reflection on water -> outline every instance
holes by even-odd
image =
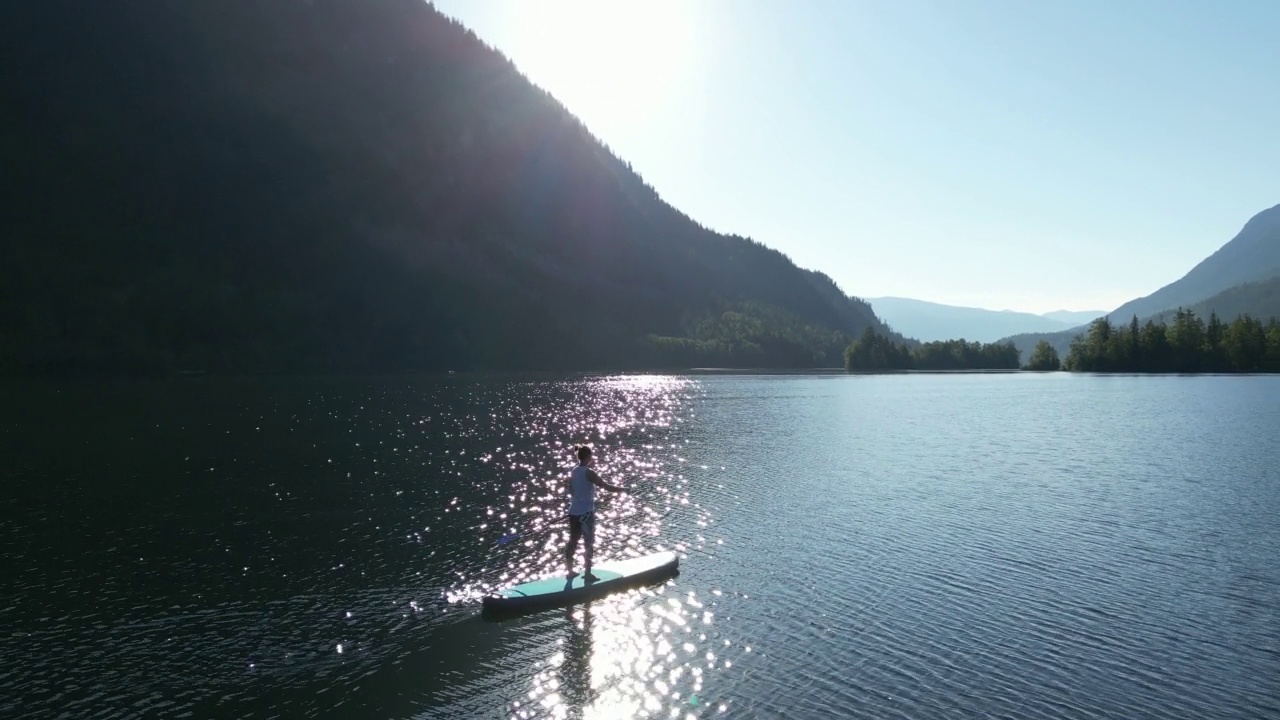
[[[564,519],[566,474],[576,461],[570,450],[579,443],[592,444],[598,473],[631,489],[631,495],[600,494],[597,510],[597,558],[624,558],[672,548],[684,553],[706,551],[708,539],[695,528],[707,526],[708,512],[690,499],[679,425],[689,420],[695,386],[686,378],[658,376],[625,376],[593,379],[578,383],[537,421],[512,423],[517,428],[526,428],[530,438],[555,437],[552,441],[505,455],[508,465],[530,471],[511,486],[504,509],[485,508],[486,515],[499,519],[498,527],[482,522],[475,530],[503,553],[498,572],[452,587],[446,594],[452,603],[472,603],[487,592],[560,571],[568,530]],[[548,628],[539,622],[510,631],[512,639],[542,649],[545,655],[529,664],[533,675],[516,684],[528,688],[506,702],[511,717],[635,717],[697,709],[704,671],[714,668],[715,652],[707,650],[712,613],[704,611],[692,592],[675,594],[676,580],[550,614],[559,621]],[[529,417],[527,398],[519,398],[506,417],[519,410]],[[545,456],[550,448],[554,457],[540,464],[529,456]]]
[[[719,668],[732,667],[731,661],[717,662],[717,649],[707,637],[712,620],[690,593],[682,598],[673,595],[674,583],[670,583],[656,594],[654,602],[623,601],[615,603],[596,602],[562,611],[564,636],[558,639],[555,652],[535,666],[528,697],[511,703],[511,717],[606,718],[702,716],[709,707],[702,696],[705,676]],[[722,712],[728,707],[721,702],[715,712]],[[729,640],[720,641],[727,649]]]
[[[0,656],[0,717],[338,717],[369,718],[553,717],[1194,718],[1280,717],[1280,577],[1276,438],[1280,436],[1280,378],[1102,378],[1051,376],[658,377],[285,378],[79,385],[0,386],[0,460],[9,492],[0,502]],[[635,493],[598,497],[597,555],[602,561],[674,548],[682,553],[680,577],[577,607],[493,623],[479,618],[479,597],[498,588],[559,571],[567,533],[565,479],[577,443],[593,444],[600,473]]]
[[[564,714],[578,718],[584,717],[584,709],[595,705],[597,694],[596,687],[598,682],[594,680],[592,667],[595,614],[589,604],[580,610],[566,610],[569,631],[565,640],[563,652],[560,656],[558,692],[546,696],[547,701],[563,700],[551,706],[567,708]],[[534,685],[538,686],[539,678],[535,676]]]
[[[627,641],[657,664],[671,651],[625,634],[658,602],[673,644],[688,621],[664,602],[672,586],[649,588],[593,605],[568,637],[557,615],[490,627],[475,618],[480,596],[501,587],[557,571],[567,534],[565,479],[576,443],[592,444],[600,473],[634,492],[599,497],[597,558],[624,558],[675,547],[695,552],[709,541],[693,528],[709,516],[690,496],[682,434],[699,391],[689,379],[667,376],[615,376],[556,380],[511,378],[218,380],[97,386],[35,386],[3,389],[15,414],[0,431],[15,494],[0,523],[0,556],[12,570],[0,595],[8,632],[0,638],[0,652],[28,659],[0,671],[0,715],[55,713],[123,718],[141,711],[232,717],[323,714],[346,716],[474,713],[476,696],[518,713],[534,707],[588,712],[643,701],[665,707],[682,700],[648,687],[661,678],[620,674]],[[601,690],[561,696],[552,654],[590,669]]]
[[[551,388],[534,386],[545,402],[532,406],[528,387],[522,387],[489,414],[495,425],[490,430],[512,438],[509,443],[481,453],[478,461],[504,475],[501,500],[482,509],[481,522],[469,529],[484,543],[503,549],[498,573],[472,578],[449,591],[448,598],[453,602],[475,601],[488,592],[556,572],[560,568],[568,536],[565,477],[576,462],[572,450],[579,444],[593,445],[596,470],[606,479],[628,486],[633,494],[601,494],[597,511],[597,558],[627,558],[666,548],[660,536],[662,520],[689,501],[677,436],[672,432],[693,387],[689,380],[671,376],[625,376],[593,379]],[[458,498],[451,498],[445,512],[456,511]]]

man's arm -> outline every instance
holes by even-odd
[[[612,491],[620,491],[625,492],[624,488],[609,483],[605,481],[593,470],[588,467],[587,476],[590,481],[597,486]]]

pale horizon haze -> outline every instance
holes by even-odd
[[[792,3],[727,0],[612,2],[577,0],[435,0],[434,7],[462,22],[561,102],[674,206],[708,228],[753,238],[832,278],[849,294],[861,297],[897,296],[998,311],[1109,310],[1176,280],[1234,236],[1249,218],[1280,200],[1280,2],[1207,3],[1085,0],[1056,4],[967,0],[802,0]]]

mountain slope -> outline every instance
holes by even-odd
[[[1135,314],[1143,322],[1157,315],[1170,314],[1180,307],[1191,308],[1204,317],[1216,307],[1220,317],[1227,321],[1244,312],[1263,319],[1270,316],[1270,279],[1280,277],[1280,204],[1259,213],[1249,220],[1236,236],[1178,280],[1145,297],[1128,302],[1107,314],[1113,323],[1128,323]],[[1036,343],[1042,340],[1049,342],[1064,356],[1075,336],[1085,331],[1088,323],[1081,323],[1077,328],[1051,333],[1024,333],[1003,338],[1015,344],[1026,358]]]
[[[66,369],[355,370],[413,368],[639,367],[714,360],[740,364],[839,365],[842,344],[869,326],[884,329],[869,307],[758,242],[711,233],[671,207],[549,95],[529,83],[506,59],[421,0],[135,1],[120,4],[44,0],[13,6],[0,26],[0,141],[3,245],[0,249],[0,366],[11,370]]]
[[[1114,322],[1126,321],[1134,315],[1142,318],[1181,306],[1188,307],[1235,286],[1280,276],[1280,204],[1254,215],[1233,239],[1189,271],[1185,276],[1147,296],[1126,303],[1108,314]]]
[[[1189,308],[1200,318],[1207,320],[1211,313],[1216,313],[1223,322],[1229,322],[1242,315],[1248,315],[1264,322],[1274,318],[1280,318],[1280,276],[1268,280],[1240,285],[1222,292]],[[1155,315],[1149,318],[1157,322],[1172,323],[1177,307]]]
[[[1244,314],[1265,322],[1273,318],[1280,318],[1280,276],[1269,280],[1244,284],[1231,288],[1186,308],[1206,322],[1214,312],[1223,322],[1227,323]],[[1042,333],[1020,334],[1008,338],[1027,358],[1035,344],[1041,340],[1047,341],[1064,356],[1075,337],[1088,331],[1088,323],[1066,331],[1046,334]],[[1171,324],[1178,307],[1138,319],[1144,324],[1149,320],[1159,323]],[[1111,318],[1113,323],[1126,324],[1112,313]]]
[[[1000,311],[954,306],[906,298],[882,297],[868,300],[877,315],[896,331],[924,342],[962,338],[984,342],[992,342],[1015,333],[1061,330],[1077,325],[1039,315],[1010,311]]]

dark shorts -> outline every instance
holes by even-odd
[[[593,540],[594,536],[594,511],[577,515],[569,514],[569,521],[571,536],[583,535],[589,541]]]

